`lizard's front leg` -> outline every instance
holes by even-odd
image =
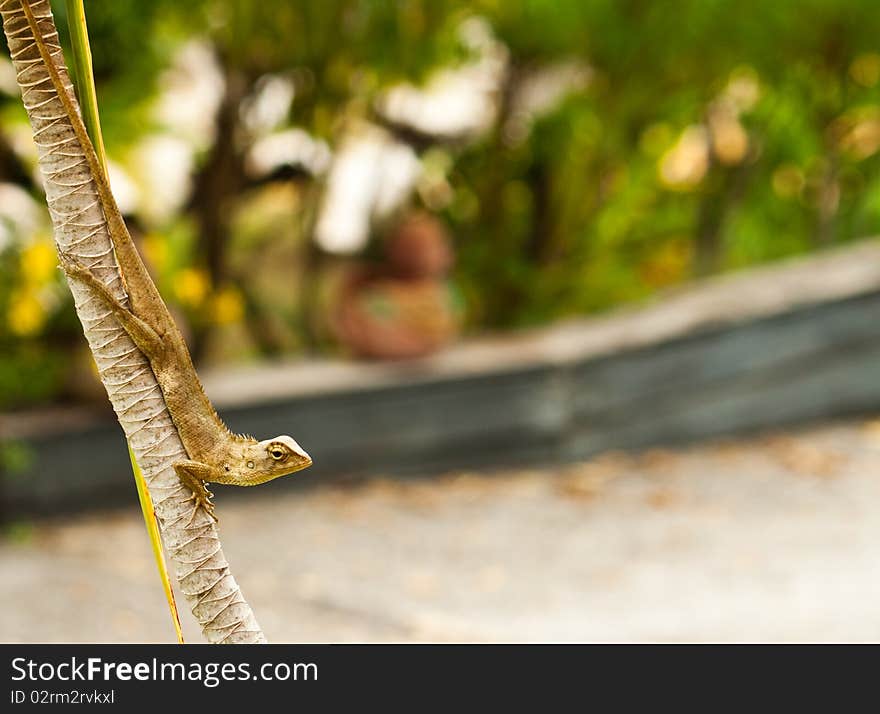
[[[155,357],[165,348],[161,337],[151,326],[123,305],[118,300],[91,270],[66,253],[60,252],[59,255],[62,267],[68,276],[83,283],[89,287],[97,297],[105,303],[135,344],[148,359]]]
[[[192,498],[195,503],[189,522],[191,523],[199,507],[203,507],[206,512],[215,522],[219,521],[214,512],[214,506],[210,499],[214,495],[206,488],[206,482],[213,480],[215,476],[214,469],[206,464],[188,460],[186,461],[178,462],[173,465],[176,472],[181,481],[192,493]]]

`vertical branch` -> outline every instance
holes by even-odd
[[[77,92],[85,126],[105,175],[108,175],[106,155],[102,135],[87,26],[83,0],[65,0],[70,31]],[[178,612],[168,573],[158,525],[148,487],[131,448],[128,449],[140,504],[159,575],[170,611],[178,642],[184,643]]]
[[[157,516],[180,587],[207,640],[214,643],[265,643],[265,638],[230,571],[213,522],[201,510],[190,524],[191,504],[188,493],[175,474],[172,464],[187,457],[149,364],[115,320],[107,308],[75,280],[70,285],[78,315],[107,393],[148,485]],[[89,165],[98,164],[78,113],[48,0],[0,0],[0,13],[23,102],[32,126],[57,248],[92,266],[95,273],[121,301],[127,301],[111,242],[107,218],[101,208],[96,180]]]

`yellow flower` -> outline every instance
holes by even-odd
[[[54,247],[50,242],[40,240],[25,247],[20,254],[20,265],[24,281],[30,285],[40,285],[49,281],[55,273],[58,262]]]
[[[233,324],[241,321],[244,315],[244,301],[239,291],[235,288],[231,286],[226,286],[217,292],[212,299],[212,317],[215,323],[220,324]]]
[[[42,305],[33,292],[27,291],[20,291],[13,294],[8,308],[7,321],[10,329],[13,334],[23,337],[31,336],[39,332],[46,320],[46,314]]]
[[[173,286],[174,292],[178,300],[183,304],[190,307],[197,307],[203,303],[209,291],[209,281],[205,272],[195,268],[187,268],[180,271],[175,277]]]
[[[148,233],[143,239],[141,244],[145,255],[150,264],[160,271],[163,269],[167,261],[168,251],[168,247],[167,242],[162,235],[155,233]]]

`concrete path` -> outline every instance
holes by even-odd
[[[271,641],[880,641],[880,422],[868,420],[632,456],[610,454],[573,466],[514,472],[451,474],[441,478],[402,482],[377,479],[358,486],[317,489],[306,492],[274,491],[272,484],[237,494],[217,489],[224,546],[235,573]],[[133,493],[131,509],[62,522],[10,526],[0,546],[0,641],[172,641],[173,636]],[[200,640],[188,611],[181,613],[189,641]]]

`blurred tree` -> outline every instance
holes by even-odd
[[[470,329],[534,324],[638,299],[693,277],[765,261],[872,234],[880,223],[880,18],[872,0],[678,0],[671,4],[636,0],[326,0],[196,0],[191,2],[118,0],[87,5],[109,154],[120,174],[139,186],[142,201],[128,209],[161,285],[187,318],[198,354],[217,352],[217,345],[242,345],[259,355],[302,350],[312,314],[322,309],[308,283],[318,274],[318,251],[309,237],[324,188],[321,171],[302,162],[279,160],[273,170],[253,170],[253,149],[268,135],[294,129],[331,153],[357,121],[378,122],[416,149],[424,171],[415,200],[447,222],[456,247],[455,279],[463,290]],[[72,323],[54,271],[35,270],[48,223],[16,215],[11,199],[0,205],[0,385],[6,405],[49,398],[61,388]],[[496,108],[487,126],[466,136],[434,136],[390,120],[377,109],[386,90],[400,82],[422,84],[441,69],[461,66],[474,59],[460,29],[475,16],[483,18],[505,53],[505,72],[490,92]],[[0,191],[16,187],[32,198],[38,193],[17,102],[0,93]],[[169,94],[187,71],[209,89],[197,94],[195,137],[156,110],[197,91],[185,83]],[[189,148],[182,165],[193,181],[145,182],[138,173],[145,163],[171,164],[165,151],[184,142]],[[155,210],[153,193],[170,195],[170,210]]]

